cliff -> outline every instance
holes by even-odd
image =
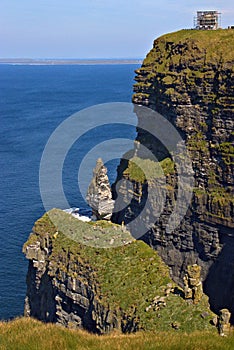
[[[233,273],[234,259],[233,183],[234,151],[233,113],[234,99],[233,88],[234,30],[201,31],[193,30],[183,30],[178,32],[165,35],[155,40],[153,48],[146,57],[140,69],[136,71],[133,100],[138,118],[138,131],[136,147],[133,151],[133,161],[122,160],[118,170],[118,178],[123,180],[115,206],[115,212],[118,211],[118,201],[126,203],[126,208],[113,216],[115,222],[125,222],[132,233],[137,230],[136,223],[143,222],[150,227],[142,239],[155,249],[170,268],[171,276],[181,286],[187,265],[196,263],[201,266],[205,292],[209,295],[212,307],[216,312],[225,307],[232,311],[232,323],[234,319],[234,277]],[[146,106],[161,114],[177,129],[184,141],[192,162],[195,183],[191,203],[179,226],[170,233],[165,230],[178,198],[178,173],[169,150],[143,128],[147,122],[139,106]],[[149,182],[144,174],[144,169],[155,167],[152,160],[142,158],[138,155],[137,144],[141,144],[151,151],[160,162],[163,176],[153,176]],[[150,226],[150,213],[156,212],[163,206],[158,219]],[[148,197],[150,202],[147,216],[143,210]],[[156,117],[153,121],[156,128],[158,121]],[[134,187],[133,199],[129,199],[131,194]],[[180,203],[182,211],[184,205]]]
[[[37,221],[29,238],[25,244],[23,250],[29,262],[27,281],[27,292],[25,304],[25,316],[30,316],[42,321],[56,323],[71,328],[83,328],[92,332],[100,334],[107,333],[116,328],[124,333],[133,332],[139,330],[184,331],[189,332],[195,330],[216,330],[209,324],[214,315],[210,312],[207,297],[203,295],[198,302],[186,301],[183,297],[183,292],[170,278],[168,269],[156,252],[143,242],[134,240],[123,227],[104,221],[99,221],[95,223],[85,223],[58,209],[53,209]],[[110,240],[111,231],[118,242],[118,246],[105,248],[89,246],[88,242],[101,239]],[[84,243],[84,234],[86,238],[86,243]]]

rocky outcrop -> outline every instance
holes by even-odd
[[[112,194],[108,176],[107,173],[107,168],[105,167],[101,158],[97,160],[96,166],[93,171],[93,178],[89,186],[86,197],[87,202],[90,206],[92,208],[93,216],[99,220],[103,219],[108,220],[111,218],[114,206],[114,202],[112,198]]]
[[[60,234],[47,215],[36,222],[32,233],[23,250],[29,262],[27,277],[27,293],[25,301],[25,316],[31,316],[43,321],[56,323],[69,328],[83,328],[96,333],[106,333],[115,328],[121,329],[121,322],[116,310],[110,310],[109,306],[102,303],[98,288],[98,284],[94,277],[95,273],[93,267],[82,260],[78,242],[73,242],[66,236],[61,237],[63,242],[59,240]],[[83,230],[79,225],[79,221],[58,210],[53,214],[62,215],[62,220],[69,226],[73,220],[77,225],[77,229]],[[132,326],[134,330],[134,322]],[[78,250],[77,254],[74,252]],[[75,245],[74,249],[71,248]]]
[[[231,331],[230,320],[231,315],[228,309],[222,309],[221,308],[220,313],[218,320],[218,326],[219,334],[222,336],[226,336],[230,335]]]
[[[24,246],[23,250],[29,262],[27,278],[27,292],[25,302],[25,316],[30,316],[45,322],[52,322],[70,328],[82,328],[98,334],[108,333],[115,328],[125,333],[135,332],[139,330],[171,330],[173,325],[179,322],[181,331],[205,330],[216,331],[209,321],[215,316],[209,309],[208,300],[205,295],[197,305],[190,305],[182,297],[183,291],[170,279],[168,269],[155,251],[141,241],[129,241],[129,233],[124,230],[125,239],[119,247],[105,249],[101,248],[91,247],[79,242],[75,233],[85,231],[95,236],[99,228],[104,236],[106,227],[112,226],[114,233],[118,234],[118,227],[104,221],[98,221],[94,223],[83,223],[70,215],[60,210],[52,209],[35,223],[32,233]],[[189,328],[187,324],[187,319],[191,319]],[[149,307],[152,299],[153,306]],[[205,313],[207,317],[200,317]],[[68,228],[67,232],[64,228]]]
[[[201,278],[201,267],[196,264],[187,267],[187,273],[185,274],[184,281],[185,289],[184,287],[185,298],[188,299],[192,299],[195,304],[199,303],[201,299],[203,294]]]
[[[144,60],[141,68],[136,71],[133,100],[138,118],[138,130],[137,141],[152,151],[162,166],[164,177],[147,180],[134,170],[130,162],[122,160],[118,170],[118,179],[122,180],[118,195],[119,201],[126,203],[126,208],[113,216],[115,222],[125,222],[134,236],[137,222],[144,222],[147,232],[143,238],[149,245],[157,250],[170,269],[174,280],[182,286],[187,266],[197,264],[202,267],[202,280],[204,284],[204,290],[209,296],[212,307],[218,313],[221,308],[229,308],[232,313],[232,323],[234,319],[234,305],[233,301],[234,281],[233,269],[234,259],[234,220],[233,180],[234,166],[234,137],[233,128],[234,124],[233,113],[234,97],[233,84],[234,80],[233,73],[234,53],[233,55],[234,31],[224,30],[211,32],[191,30],[185,30],[162,36],[154,42],[153,48]],[[171,232],[167,232],[166,227],[177,202],[178,188],[178,175],[176,167],[163,166],[163,162],[171,158],[170,151],[158,140],[145,130],[146,119],[138,105],[149,107],[162,115],[178,130],[184,141],[191,158],[195,181],[191,203],[179,226]],[[151,193],[148,214],[141,215],[147,199]],[[152,228],[152,213],[160,213]],[[133,198],[129,200],[131,188],[135,188]],[[118,201],[116,201],[115,213],[118,209]],[[180,208],[183,212],[183,200]],[[135,156],[137,150],[132,151]],[[154,123],[157,127],[157,118]]]

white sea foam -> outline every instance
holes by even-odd
[[[63,211],[71,215],[77,219],[84,222],[90,222],[91,220],[88,216],[80,215],[79,212],[79,208],[73,207],[74,208],[64,209]]]

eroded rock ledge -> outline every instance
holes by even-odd
[[[204,294],[198,304],[193,304],[191,300],[185,301],[183,297],[183,291],[171,280],[167,266],[162,262],[157,253],[143,242],[133,240],[127,231],[123,232],[121,227],[102,221],[95,223],[84,223],[76,219],[60,210],[53,209],[36,222],[31,235],[25,244],[23,250],[29,262],[27,281],[27,293],[25,305],[25,315],[34,317],[42,321],[56,323],[71,328],[83,328],[99,334],[107,333],[114,329],[118,329],[125,333],[140,330],[162,330],[166,331],[175,329],[188,332],[195,330],[214,329],[209,322],[214,316],[210,310],[207,298]],[[102,236],[108,235],[110,226],[116,236],[121,236],[120,246],[113,248],[96,248],[80,242],[79,240],[84,230],[90,238],[98,236],[98,230]],[[60,230],[60,222],[68,229],[67,234]]]

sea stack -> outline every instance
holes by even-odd
[[[107,173],[107,169],[104,164],[100,157],[97,161],[96,166],[93,170],[93,177],[88,189],[86,199],[88,203],[92,209],[93,215],[97,220],[110,220],[111,218],[114,206],[114,201],[112,198],[111,185],[110,187],[109,179]]]

